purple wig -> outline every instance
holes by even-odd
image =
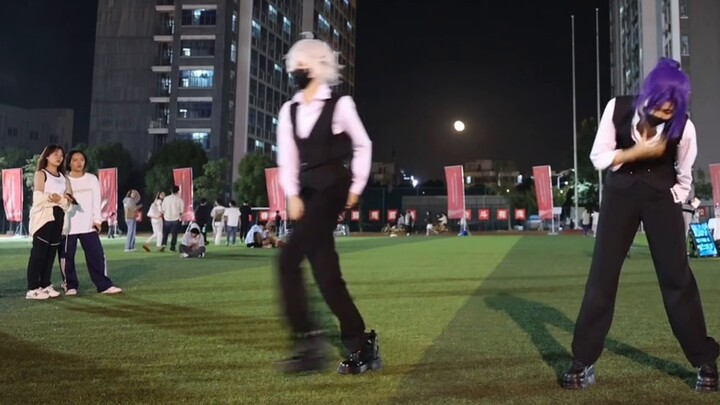
[[[673,140],[681,138],[686,117],[690,93],[690,83],[688,77],[681,71],[679,62],[669,58],[661,58],[654,69],[647,76],[643,84],[641,93],[635,101],[635,107],[642,118],[652,110],[659,110],[665,102],[669,102],[674,107],[674,113],[668,124],[667,137]]]

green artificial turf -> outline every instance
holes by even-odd
[[[335,358],[331,368],[324,373],[289,377],[276,372],[273,362],[287,355],[289,345],[279,312],[274,264],[276,250],[210,246],[206,259],[181,259],[174,253],[123,252],[123,239],[104,241],[110,276],[124,291],[119,297],[96,294],[87,274],[81,249],[78,253],[80,295],[39,302],[25,300],[25,269],[29,253],[29,242],[0,240],[0,403],[264,403],[268,404],[449,403],[720,403],[718,394],[703,395],[693,392],[694,372],[685,359],[667,323],[652,263],[643,239],[638,239],[621,277],[615,318],[603,355],[596,365],[598,384],[583,392],[567,392],[558,387],[557,379],[569,364],[572,329],[581,301],[594,240],[577,236],[475,236],[466,238],[370,238],[352,237],[337,240],[345,279],[368,326],[378,331],[385,369],[362,376],[338,376],[333,369],[340,357],[336,323],[312,284],[309,295],[316,318],[327,329]],[[716,259],[691,260],[702,294],[709,333],[720,337],[720,262]],[[52,280],[59,286],[57,265]]]

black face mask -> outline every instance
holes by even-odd
[[[294,80],[298,87],[302,90],[306,88],[309,84],[311,80],[309,76],[309,69],[303,69],[301,70],[294,70],[293,75]]]
[[[646,115],[645,120],[649,126],[653,127],[657,127],[658,125],[667,123],[670,120],[657,117],[653,115],[646,111]]]

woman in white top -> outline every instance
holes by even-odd
[[[32,246],[27,271],[28,290],[26,294],[26,299],[41,300],[58,297],[60,294],[53,287],[50,281],[52,269],[57,251],[61,243],[61,238],[65,213],[71,206],[72,197],[68,189],[68,184],[63,172],[64,149],[57,145],[49,145],[43,151],[39,159],[34,181],[33,203],[30,211],[29,230],[33,238]]]
[[[162,246],[163,225],[162,210],[162,202],[165,197],[165,193],[161,191],[162,192],[157,193],[156,198],[149,208],[147,215],[151,220],[153,234],[147,239],[143,245],[143,249],[148,252],[150,251],[149,244],[154,238],[156,241],[156,246],[159,250]]]
[[[67,296],[76,296],[79,285],[76,271],[75,258],[78,239],[83,249],[89,274],[99,293],[112,294],[121,293],[121,289],[114,286],[112,281],[107,274],[107,263],[99,235],[102,225],[100,185],[97,176],[85,172],[86,163],[87,159],[85,153],[79,150],[73,150],[68,155],[67,168],[69,172],[68,176],[77,204],[69,211],[67,224],[68,228],[67,235],[63,237],[63,241],[60,253],[60,266],[63,279],[63,287]]]
[[[214,241],[214,245],[220,245],[224,226],[224,216],[225,208],[220,200],[216,200],[215,205],[211,211],[210,215],[213,221]]]

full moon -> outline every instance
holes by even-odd
[[[462,132],[465,128],[465,124],[461,121],[455,121],[454,124],[454,129],[458,132]]]

